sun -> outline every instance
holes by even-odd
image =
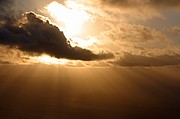
[[[67,1],[66,0],[65,5],[59,3],[55,1],[53,2],[52,2],[48,5],[45,7],[50,15],[58,21],[64,24],[64,27],[61,26],[61,27],[64,31],[66,35],[67,36],[71,38],[76,35],[81,33],[82,31],[83,24],[90,19],[90,15],[84,10],[80,9],[80,5],[78,3],[71,1]]]
[[[81,35],[83,34],[83,30],[86,28],[84,24],[92,20],[92,18],[90,14],[88,13],[87,12],[82,4],[76,2],[71,0],[66,0],[65,3],[66,4],[61,4],[55,1],[52,2],[45,7],[45,10],[46,8],[48,14],[55,19],[58,23],[56,23],[60,29],[61,30],[62,30],[67,38],[70,39],[70,43],[72,47],[78,46],[83,48],[87,48],[91,47],[97,41],[90,36],[86,36],[86,39],[82,39]]]

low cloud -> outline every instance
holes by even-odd
[[[170,31],[172,33],[177,34],[175,35],[180,35],[180,26],[173,26],[175,27],[171,27],[171,28],[167,30]]]
[[[42,20],[41,17],[32,12],[28,13],[25,13],[21,18],[17,18],[5,19],[1,22],[0,27],[0,43],[1,45],[5,45],[10,47],[19,49],[26,52],[30,54],[39,54],[39,55],[43,54],[47,54],[54,57],[59,58],[64,58],[76,60],[82,60],[86,61],[97,60],[112,58],[113,54],[109,53],[105,53],[103,52],[98,54],[94,54],[92,51],[78,47],[72,47],[69,42],[61,31],[55,26],[51,24],[50,24],[48,20]]]
[[[148,67],[152,67],[167,66],[176,65],[180,65],[180,55],[177,54],[171,55],[166,54],[157,56],[146,56],[133,54],[125,52],[123,57],[114,63],[119,66],[133,66]]]
[[[117,6],[126,7],[133,7],[142,6],[146,6],[161,7],[176,7],[180,6],[180,1],[178,0],[99,0],[103,3]]]
[[[30,59],[28,58],[28,54],[25,53],[15,48],[9,48],[9,46],[0,45],[0,52],[1,50],[0,55],[0,64],[21,64],[30,63]]]

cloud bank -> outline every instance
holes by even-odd
[[[177,54],[171,55],[166,54],[157,56],[149,56],[137,55],[126,52],[125,52],[123,57],[119,60],[115,62],[116,65],[121,66],[133,66],[148,67],[154,67],[167,66],[176,65],[180,65],[180,55]]]
[[[17,48],[30,54],[47,54],[54,57],[59,58],[64,58],[76,60],[82,60],[86,61],[97,60],[112,58],[114,56],[110,53],[105,53],[103,52],[98,54],[94,54],[92,51],[78,47],[72,47],[69,42],[61,31],[55,26],[51,24],[50,24],[48,20],[43,20],[34,13],[32,12],[28,12],[30,13],[26,13],[20,18],[11,18],[7,20],[7,19],[1,22],[0,29],[0,44],[2,45],[6,45],[15,48]]]
[[[102,2],[100,3],[106,4],[119,6],[124,7],[132,7],[143,6],[150,5],[148,6],[159,7],[176,7],[180,6],[180,1],[178,0],[99,0]]]

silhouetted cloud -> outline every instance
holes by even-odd
[[[136,55],[129,53],[126,52],[122,58],[115,62],[116,65],[123,66],[139,66],[143,67],[164,66],[176,65],[180,65],[180,55],[176,54],[172,55],[166,55],[166,54],[158,56],[150,56]]]
[[[59,28],[51,24],[50,24],[48,20],[44,20],[44,21],[34,13],[30,12],[31,13],[26,13],[21,17],[23,18],[12,18],[8,20],[6,18],[0,25],[0,44],[5,45],[7,45],[11,47],[20,49],[21,50],[29,53],[44,54],[44,53],[57,58],[64,58],[78,60],[83,60],[87,61],[92,60],[96,60],[112,58],[114,56],[110,53],[105,53],[103,52],[98,54],[94,54],[92,51],[78,47],[72,47],[69,42],[64,35],[64,33],[59,30]]]

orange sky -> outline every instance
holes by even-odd
[[[0,100],[0,119],[137,119],[179,119],[180,101],[180,74],[179,76],[180,68],[180,1],[178,0],[4,0],[0,0]]]

